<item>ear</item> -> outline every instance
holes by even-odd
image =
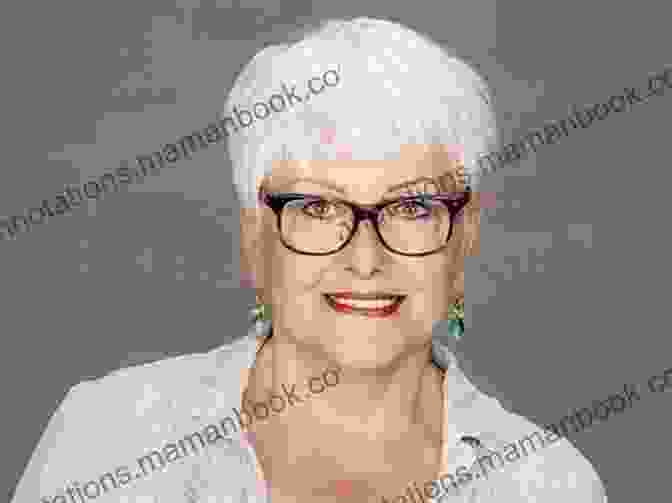
[[[262,248],[263,212],[263,208],[242,208],[240,216],[240,255],[241,277],[241,286],[254,288],[258,291],[263,287],[264,281],[264,265]]]
[[[471,198],[469,202],[463,210],[464,218],[465,257],[470,256],[480,256],[480,237],[482,198],[482,193],[477,191],[471,192]]]
[[[481,193],[477,191],[473,191],[469,202],[463,209],[461,213],[461,218],[464,224],[463,229],[464,240],[463,251],[465,257],[470,256],[478,256],[480,253],[480,221],[482,202]],[[466,171],[463,163],[456,163],[451,160],[450,167],[439,179],[441,189],[448,192],[465,190],[470,177]]]

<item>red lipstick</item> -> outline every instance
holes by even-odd
[[[406,297],[401,295],[384,292],[372,292],[368,293],[352,292],[340,292],[338,293],[324,294],[325,300],[330,307],[337,312],[344,314],[357,315],[376,318],[389,317],[398,314],[399,309]]]

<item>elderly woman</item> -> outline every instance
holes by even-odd
[[[261,303],[248,335],[209,353],[180,357],[126,370],[73,387],[48,425],[16,491],[15,503],[83,503],[90,499],[106,502],[309,502],[416,501],[606,503],[603,487],[593,468],[557,430],[539,428],[472,386],[453,355],[433,334],[461,309],[464,293],[464,258],[478,253],[479,211],[477,158],[496,146],[496,132],[488,89],[471,67],[408,28],[386,21],[361,18],[349,21],[329,21],[290,44],[266,48],[242,71],[231,92],[222,128],[238,119],[241,130],[228,133],[234,180],[241,203],[241,261]],[[308,96],[288,87],[287,82],[307,82]]]

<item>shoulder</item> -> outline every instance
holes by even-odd
[[[487,397],[491,425],[496,425],[494,430],[488,430],[484,436],[486,448],[478,457],[474,466],[475,470],[487,479],[492,477],[492,487],[497,496],[512,502],[524,502],[563,503],[569,501],[576,503],[607,503],[605,488],[594,467],[582,453],[568,440],[551,427],[541,427],[524,417],[505,409],[498,400]]]
[[[71,388],[51,418],[34,451],[17,489],[14,501],[18,503],[32,499],[36,501],[43,497],[64,493],[68,484],[90,480],[98,480],[101,476],[129,463],[145,453],[196,429],[208,415],[216,415],[220,409],[235,404],[240,397],[241,370],[247,368],[250,341],[239,339],[210,352],[180,356],[134,367],[121,369],[98,379],[82,382]]]
[[[469,490],[483,496],[478,502],[504,501],[515,503],[607,503],[606,492],[598,474],[586,457],[553,425],[540,426],[523,416],[505,408],[498,399],[482,391],[471,381],[454,359],[447,367],[446,378],[447,422],[443,425],[448,428],[458,437],[476,439],[469,442],[474,450],[466,459],[472,465],[470,470],[465,464],[464,469],[471,474],[461,479],[473,485]],[[492,499],[485,498],[485,494],[490,494]]]
[[[525,501],[563,502],[568,501],[579,503],[607,503],[606,492],[602,481],[591,463],[568,439],[560,437],[553,430],[542,430],[529,422],[533,429],[506,448],[505,455],[527,457],[514,473],[514,480],[521,495],[526,497]],[[543,437],[536,453],[531,446]]]

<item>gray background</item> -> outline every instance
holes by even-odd
[[[480,69],[493,86],[505,139],[566,115],[569,106],[596,103],[629,86],[645,86],[647,75],[671,64],[670,7],[657,0],[620,4],[609,2],[450,1],[292,0],[140,2],[68,2],[4,4],[0,18],[4,163],[0,167],[0,215],[16,215],[63,190],[65,184],[79,185],[140,154],[147,153],[216,119],[236,72],[264,43],[276,40],[293,27],[322,17],[367,15],[398,20],[447,44]],[[467,335],[460,347],[475,381],[539,424],[558,421],[565,413],[622,390],[624,383],[638,383],[642,393],[647,378],[672,366],[667,320],[669,293],[668,199],[671,91],[541,150],[534,158],[487,177],[482,190],[498,192],[498,207],[487,211],[482,257],[468,264]],[[45,425],[69,387],[84,379],[99,377],[119,367],[214,348],[246,329],[244,310],[254,302],[250,291],[239,289],[238,220],[224,144],[209,148],[146,181],[40,225],[13,241],[0,241],[0,374],[2,467],[0,481],[3,497],[16,483]],[[610,503],[633,502],[645,487],[648,501],[668,500],[670,392],[644,396],[635,408],[571,438],[593,463],[607,486]]]

